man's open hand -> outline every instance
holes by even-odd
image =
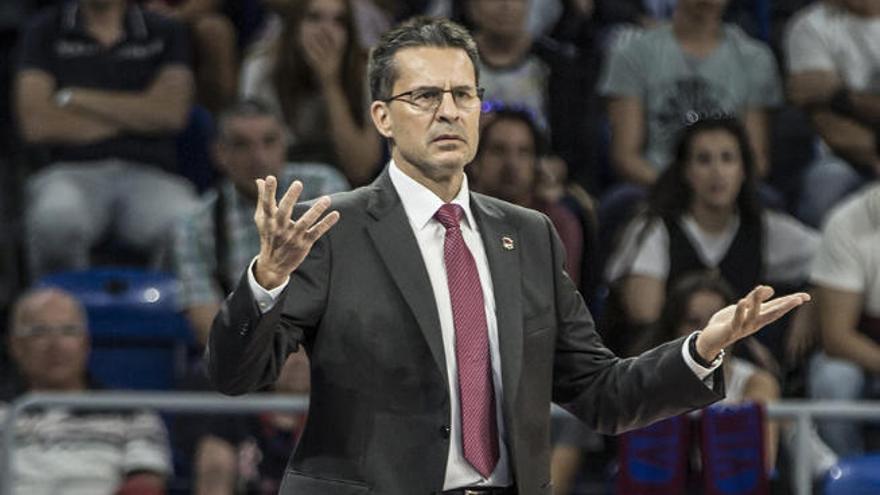
[[[756,332],[765,326],[777,320],[793,309],[810,300],[809,293],[796,293],[770,300],[774,293],[773,288],[766,286],[758,286],[736,304],[728,306],[714,314],[699,336],[696,343],[697,351],[706,361],[711,361],[726,347],[743,338]]]
[[[263,287],[270,290],[282,284],[286,279],[303,261],[310,251],[314,243],[339,220],[340,214],[334,211],[321,218],[332,202],[328,196],[320,197],[296,222],[291,219],[293,209],[303,189],[301,181],[294,181],[277,204],[275,198],[277,183],[275,176],[268,176],[265,180],[257,178],[258,198],[254,218],[260,237],[260,252],[254,270],[256,281]]]

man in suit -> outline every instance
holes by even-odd
[[[209,374],[221,392],[242,395],[273,382],[287,355],[303,345],[311,361],[312,386],[309,419],[280,489],[283,494],[550,494],[549,471],[550,400],[561,404],[598,431],[614,433],[700,407],[723,397],[723,378],[717,372],[721,349],[809,299],[802,293],[769,301],[772,289],[760,286],[736,305],[719,312],[704,330],[625,361],[617,358],[601,344],[586,306],[565,271],[563,249],[548,219],[539,213],[469,191],[463,170],[476,151],[481,97],[475,44],[466,31],[449,21],[417,18],[385,34],[371,54],[369,71],[373,122],[390,144],[391,160],[386,170],[372,185],[332,197],[319,199],[293,211],[302,184],[294,183],[276,205],[276,179],[257,180],[260,196],[255,216],[262,248],[215,319],[207,349]]]

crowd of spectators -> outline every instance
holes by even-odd
[[[711,313],[763,283],[782,291],[810,290],[816,302],[733,350],[724,362],[730,399],[768,403],[788,396],[827,399],[880,398],[880,2],[870,0],[110,0],[24,0],[0,5],[0,123],[0,241],[0,303],[5,354],[0,359],[4,403],[28,391],[87,391],[102,386],[88,371],[89,326],[77,294],[34,286],[48,274],[115,264],[167,271],[179,281],[179,306],[193,334],[192,369],[179,386],[201,390],[206,384],[197,359],[219,304],[257,253],[260,241],[253,221],[257,177],[278,176],[280,192],[297,179],[304,184],[303,200],[368,184],[384,169],[388,153],[370,118],[366,69],[368,51],[383,31],[412,14],[448,15],[472,29],[481,55],[480,84],[484,89],[482,135],[476,158],[467,171],[472,189],[541,211],[553,221],[566,250],[567,269],[593,310],[606,343],[623,356],[698,328]],[[76,493],[160,493],[170,490],[172,448],[190,464],[189,477],[195,493],[272,493],[305,417],[277,415],[179,424],[170,431],[154,412],[118,413],[41,410],[20,418],[14,484],[26,493]],[[554,493],[583,488],[585,457],[600,458],[614,443],[562,421],[554,425]],[[877,447],[879,439],[856,422],[819,422],[813,474],[820,477],[838,455],[855,455]],[[776,473],[792,429],[770,421],[764,426],[768,472]],[[308,358],[295,354],[274,392],[308,393]]]

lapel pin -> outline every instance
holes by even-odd
[[[504,236],[501,240],[502,241],[502,245],[504,249],[510,251],[514,249],[514,240],[508,236]]]

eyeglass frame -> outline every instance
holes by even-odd
[[[57,336],[66,337],[83,336],[88,334],[88,330],[85,326],[77,324],[68,324],[64,325],[31,325],[19,328],[12,331],[12,336],[16,337],[37,338],[44,338],[48,336]]]
[[[401,101],[407,103],[420,110],[428,112],[436,111],[442,104],[444,95],[448,93],[452,96],[453,102],[458,109],[463,110],[472,110],[476,108],[481,108],[479,103],[472,108],[466,107],[462,107],[458,104],[455,96],[453,92],[465,88],[469,89],[473,88],[476,92],[476,100],[481,103],[485,92],[485,88],[478,86],[458,86],[448,89],[444,89],[434,86],[422,86],[380,100],[387,104],[393,101]],[[408,97],[415,93],[422,91],[428,91],[430,90],[438,91],[441,95],[436,105],[431,108],[423,108],[413,101],[403,97]]]

